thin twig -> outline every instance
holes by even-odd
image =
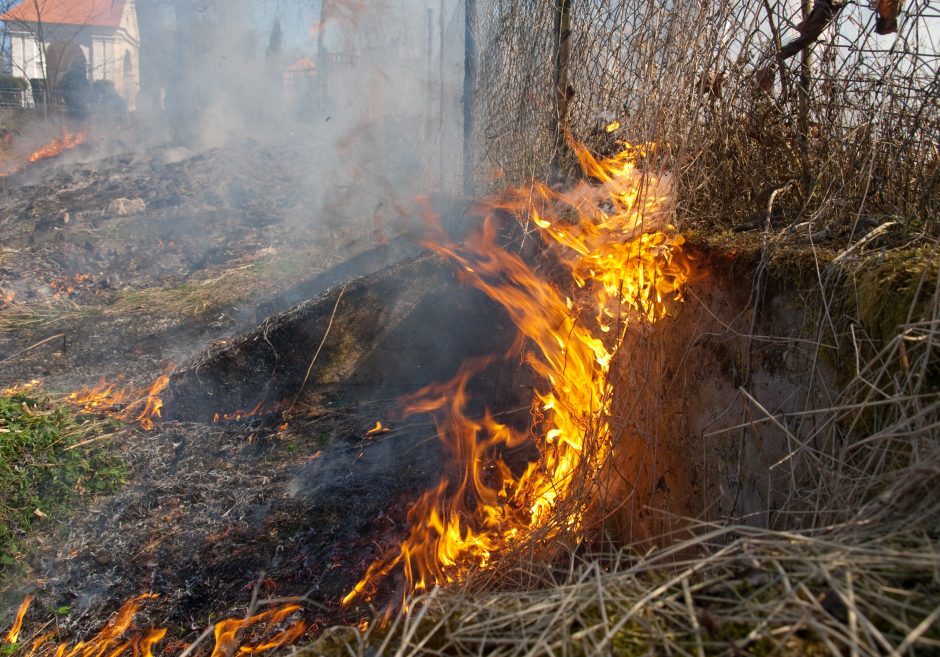
[[[346,289],[348,283],[344,283],[337,297],[328,325],[319,345],[315,352],[306,372],[305,376],[291,404],[285,413],[290,413],[302,393],[305,386],[308,381],[314,365],[330,333],[338,308]]]

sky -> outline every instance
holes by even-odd
[[[321,0],[261,0],[252,4],[255,21],[259,27],[258,31],[265,45],[275,20],[279,18],[281,25],[285,47],[303,50],[308,50],[316,45],[310,37],[309,27],[319,18]]]

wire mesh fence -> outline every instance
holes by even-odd
[[[917,230],[936,215],[938,191],[938,70],[940,62],[936,40],[937,7],[930,2],[912,3],[901,18],[897,35],[875,35],[875,13],[867,7],[845,6],[814,45],[783,61],[780,49],[800,37],[804,6],[787,0],[698,2],[687,0],[560,0],[554,3],[520,3],[507,0],[485,0],[476,6],[477,75],[472,146],[475,178],[480,185],[497,176],[517,183],[535,176],[549,178],[564,170],[566,154],[556,132],[567,130],[577,139],[602,152],[615,148],[617,139],[658,142],[661,162],[675,177],[681,216],[691,220],[746,221],[751,214],[762,213],[767,190],[793,179],[800,184],[778,202],[793,217],[823,216],[849,235],[858,231],[858,222],[899,216]],[[570,16],[562,26],[558,18],[568,5]],[[565,84],[559,88],[559,67]]]

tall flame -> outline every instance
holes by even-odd
[[[666,315],[668,298],[679,299],[691,268],[681,249],[683,240],[666,221],[668,182],[639,170],[636,162],[652,153],[653,145],[627,146],[615,157],[598,161],[583,146],[573,144],[584,172],[596,181],[563,194],[539,185],[512,193],[509,199],[491,203],[480,233],[463,246],[448,242],[440,232],[429,246],[453,262],[466,282],[501,304],[523,337],[506,357],[525,352],[524,360],[545,384],[534,396],[531,429],[521,432],[497,421],[487,412],[481,420],[467,415],[468,384],[495,359],[483,358],[466,362],[451,382],[428,386],[408,400],[407,413],[430,413],[456,472],[445,474],[434,488],[424,493],[408,511],[409,533],[398,547],[379,558],[342,602],[348,604],[401,565],[410,592],[458,580],[471,568],[486,568],[494,554],[539,531],[547,538],[564,528],[576,529],[583,524],[590,496],[583,487],[590,487],[611,450],[610,413],[612,394],[609,372],[630,320],[655,321]],[[579,289],[576,300],[565,296],[516,255],[498,245],[494,209],[525,213]],[[534,441],[540,457],[520,471],[503,461],[504,451]]]
[[[9,644],[16,644],[20,633],[25,615],[35,596],[31,594],[25,597],[21,604],[15,617],[14,622],[6,637],[6,642]]]

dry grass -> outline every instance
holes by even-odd
[[[894,49],[875,51],[869,24],[860,30],[847,19],[837,24],[802,83],[798,62],[778,73],[772,90],[762,91],[754,77],[798,20],[789,4],[773,1],[764,3],[687,3],[678,11],[674,2],[588,3],[576,17],[571,72],[575,92],[571,131],[600,150],[614,146],[596,124],[604,111],[622,121],[619,137],[663,143],[660,162],[675,178],[679,220],[715,237],[721,229],[750,222],[749,247],[756,269],[747,313],[760,316],[769,278],[788,272],[782,254],[797,258],[801,288],[814,287],[812,311],[799,348],[811,364],[802,379],[811,403],[798,412],[775,413],[761,406],[747,370],[739,397],[753,412],[744,424],[729,428],[759,439],[761,426],[772,425],[784,434],[790,449],[773,467],[786,474],[787,488],[773,512],[772,529],[682,519],[683,534],[659,537],[660,548],[649,551],[650,540],[612,554],[585,556],[578,538],[547,527],[485,570],[468,574],[458,588],[434,590],[383,625],[379,611],[367,631],[336,627],[301,652],[312,655],[503,655],[940,655],[940,280],[937,273],[937,144],[931,133],[938,120],[934,81],[923,77],[925,53],[918,44],[923,12],[913,6]],[[481,64],[475,158],[480,172],[500,171],[499,185],[552,174],[544,169],[552,159],[550,57],[551,6],[488,2],[478,23]],[[593,473],[582,473],[573,505],[594,501],[604,486]],[[703,92],[702,81],[723,74],[721,87]],[[747,346],[756,337],[753,323],[737,335]],[[847,34],[860,34],[854,51]]]
[[[699,2],[666,0],[601,0],[574,4],[567,75],[571,88],[569,128],[575,138],[602,152],[617,148],[616,139],[660,144],[658,164],[673,174],[678,194],[678,217],[683,226],[730,227],[763,220],[769,192],[792,180],[796,183],[773,204],[773,225],[777,228],[807,222],[843,249],[875,227],[893,221],[898,240],[940,235],[937,219],[940,178],[938,143],[937,67],[940,57],[929,28],[935,9],[924,5],[905,5],[897,37],[876,37],[870,8],[850,3],[812,51],[777,64],[779,47],[796,36],[802,4],[780,0]],[[553,66],[555,3],[478,2],[477,33],[479,81],[475,102],[474,163],[481,182],[496,171],[499,185],[555,176],[563,172],[547,170],[549,163],[565,161],[555,152]],[[611,134],[603,128],[615,118],[621,126]]]
[[[120,318],[145,316],[150,317],[199,317],[238,303],[270,296],[310,275],[312,263],[323,264],[323,256],[312,247],[280,251],[265,249],[249,257],[198,273],[184,282],[169,285],[123,290],[102,297],[96,296],[87,301],[83,299],[52,298],[28,301],[15,301],[0,310],[0,334],[16,335],[26,330],[49,330],[68,325],[87,317]]]
[[[662,654],[695,655],[783,654],[788,655],[862,655],[909,654],[912,645],[919,651],[940,649],[940,635],[937,631],[940,556],[923,537],[916,534],[881,536],[857,529],[850,534],[792,534],[737,527],[702,527],[699,536],[647,555],[623,554],[605,563],[597,561],[573,566],[560,582],[528,591],[475,595],[437,591],[416,602],[416,612],[398,616],[388,628],[369,629],[354,643],[347,639],[348,654],[429,655],[635,655]]]
[[[745,526],[692,523],[665,548],[644,551],[639,546],[585,559],[571,550],[567,567],[559,567],[557,544],[549,549],[535,541],[500,559],[492,571],[471,574],[459,590],[437,590],[413,602],[411,614],[398,614],[384,627],[378,617],[364,634],[347,628],[326,633],[305,654],[368,655],[672,655],[940,655],[940,501],[935,489],[940,477],[940,404],[937,351],[940,340],[940,296],[935,275],[920,286],[929,301],[930,317],[910,320],[866,360],[861,357],[829,407],[809,409],[812,431],[793,429],[792,450],[785,460],[793,463],[794,485],[785,508],[779,510],[777,531]],[[754,419],[797,427],[793,419],[770,416]]]

